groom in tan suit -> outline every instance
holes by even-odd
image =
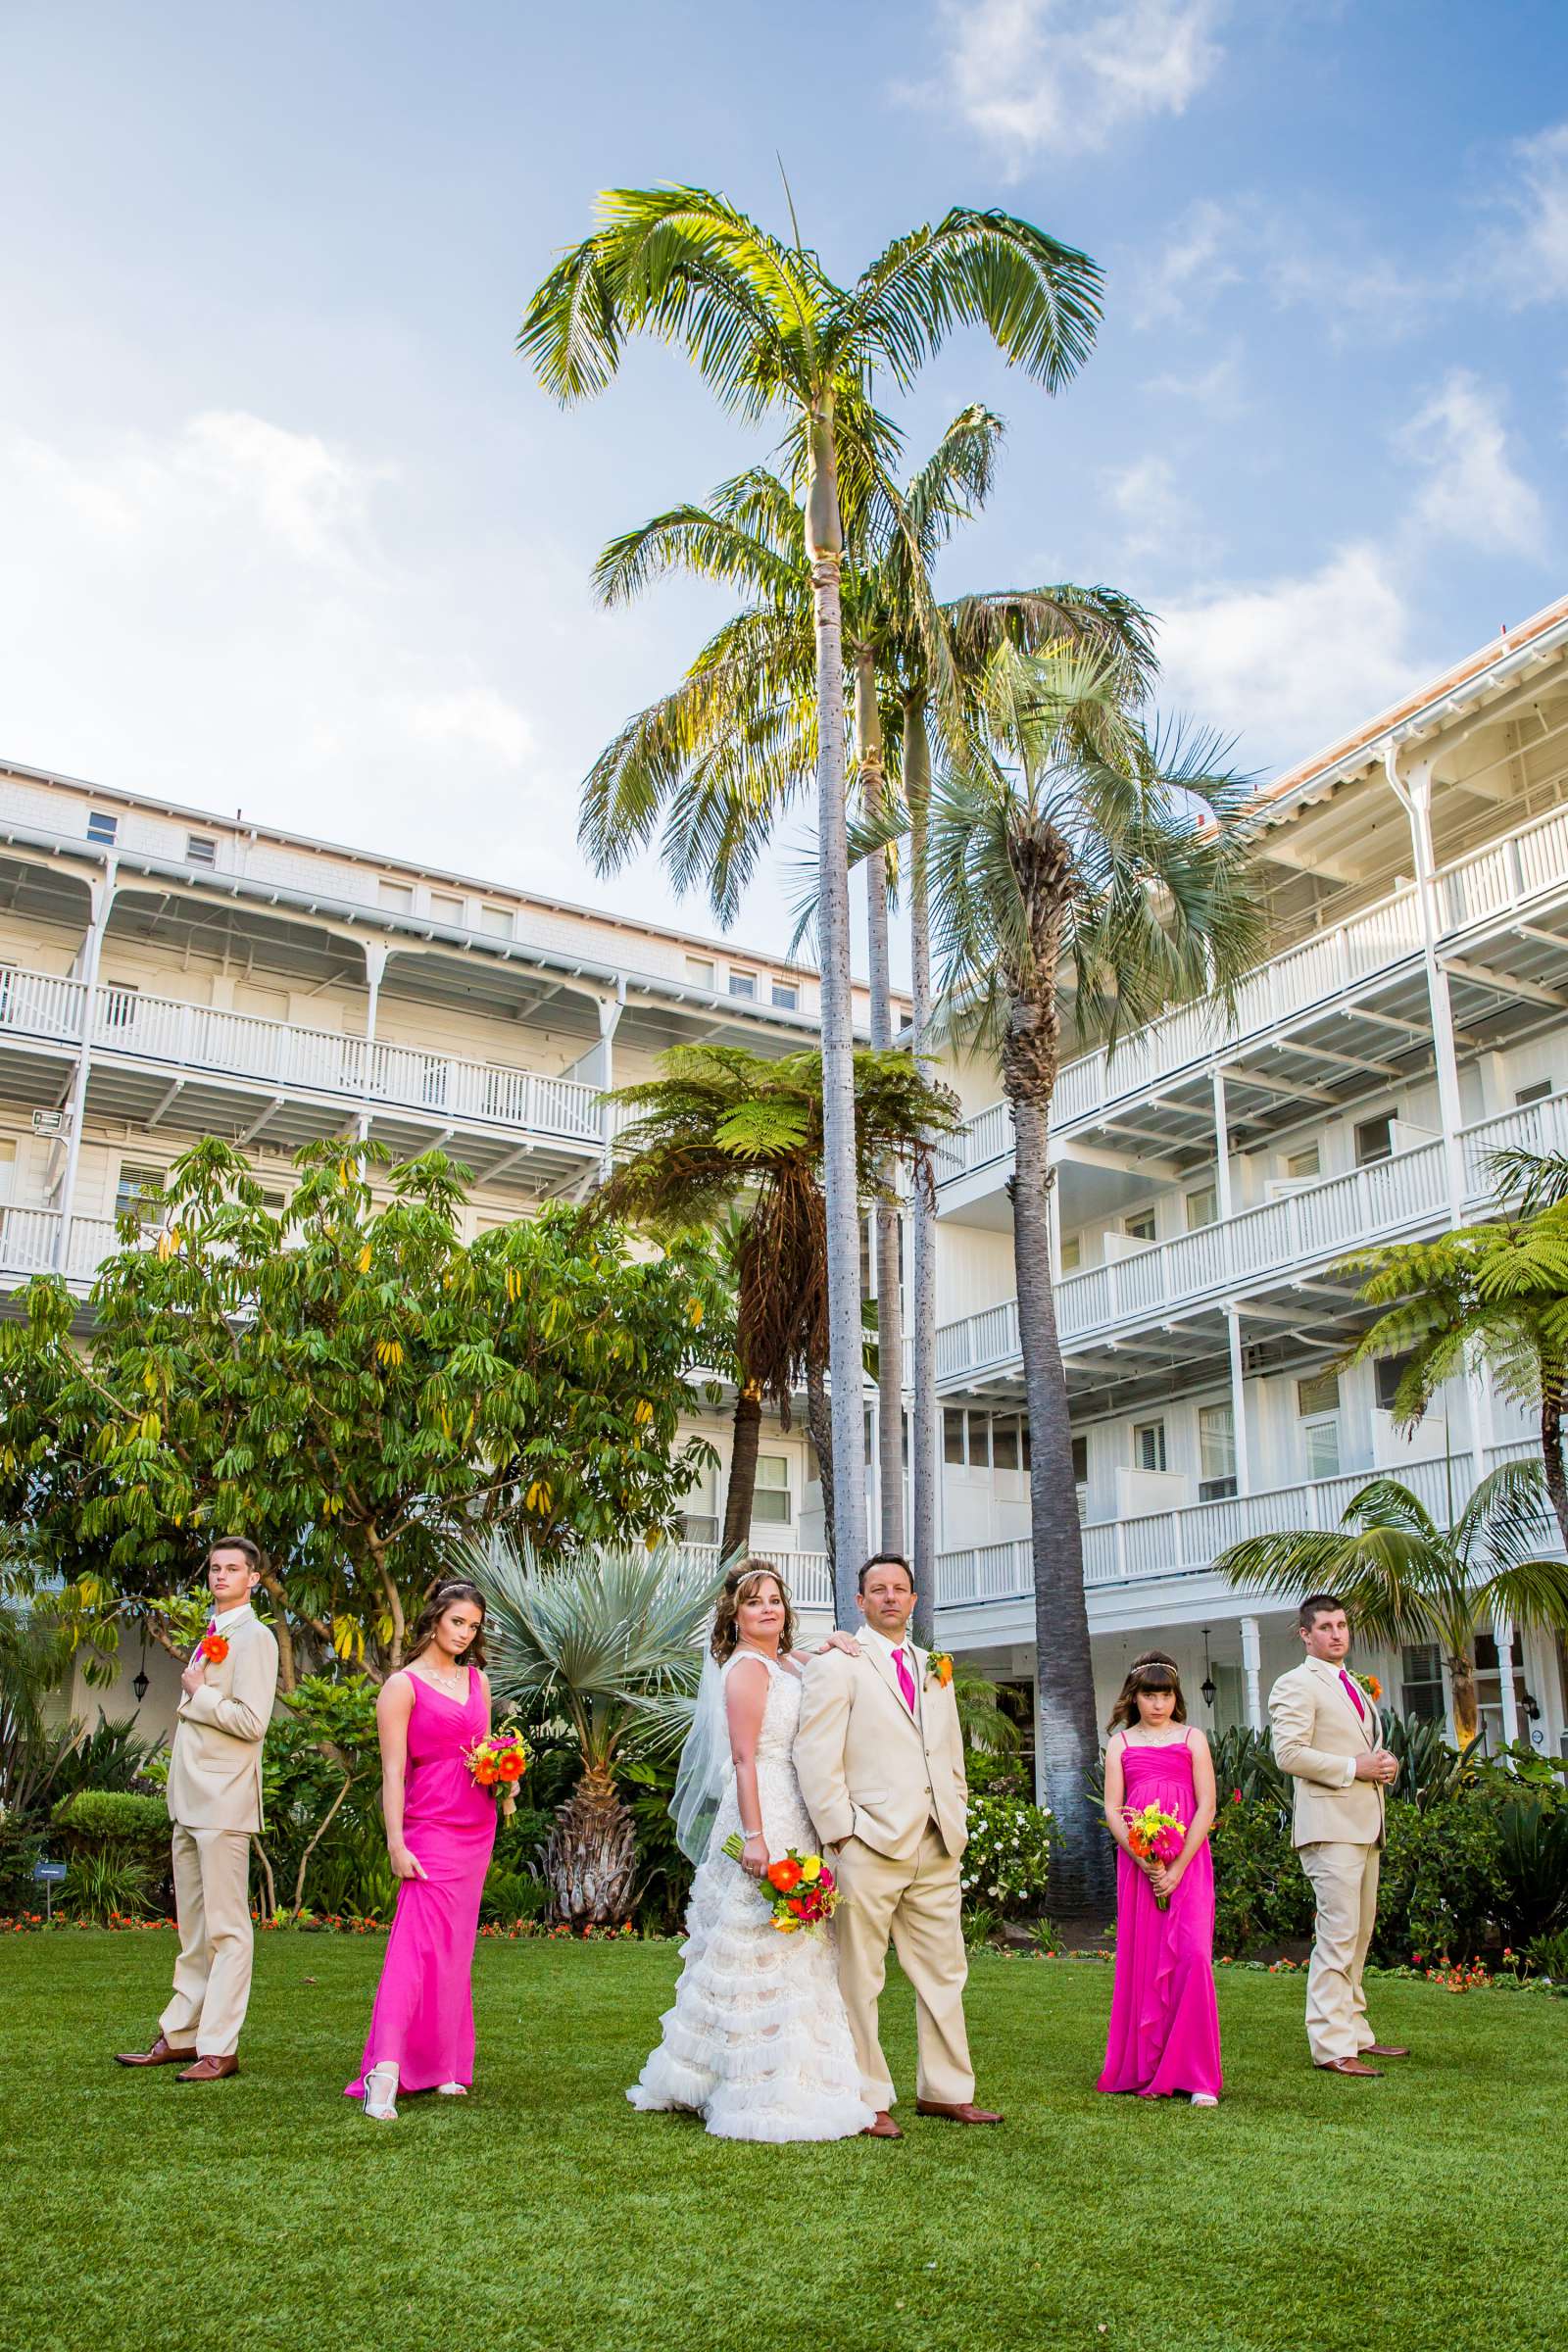
[[[1378,1709],[1346,1665],[1351,1635],[1344,1604],[1333,1594],[1317,1593],[1302,1601],[1298,1620],[1306,1657],[1277,1681],[1268,1699],[1274,1753],[1281,1768],[1295,1778],[1294,1840],[1316,1899],[1315,1935],[1308,1967],[1306,2026],[1312,2060],[1321,2070],[1372,2078],[1382,2071],[1365,2060],[1406,2056],[1404,2048],[1377,2043],[1367,2020],[1362,1972],[1375,1924],[1386,1789],[1397,1776],[1397,1760],[1383,1746]]]
[[[859,1571],[860,1650],[817,1652],[808,1663],[792,1760],[818,1838],[838,1848],[836,1865],[842,1897],[835,1924],[841,1984],[860,2070],[862,2098],[877,2112],[869,2135],[902,2137],[889,2113],[896,2095],[879,2040],[878,2010],[890,1936],[916,1994],[918,2035],[917,2113],[968,2124],[1000,2124],[1002,2116],[976,2107],[962,2004],[966,1960],[960,1925],[960,1857],[965,1843],[967,1796],[961,1733],[953,1692],[906,1637],[915,1597],[909,1565],[898,1555],[877,1555]]]
[[[247,1886],[251,1834],[262,1829],[262,1751],[277,1687],[278,1653],[274,1634],[255,1616],[249,1601],[260,1579],[262,1553],[247,1538],[229,1538],[215,1544],[207,1565],[213,1616],[184,1672],[167,1785],[180,1945],[171,1998],[152,2048],[118,2058],[125,2066],[181,2065],[180,2082],[211,2082],[238,2073],[237,2044],[249,1998],[254,1947]]]

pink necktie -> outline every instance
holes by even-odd
[[[893,1653],[899,1684],[906,1706],[912,1716],[915,1710],[915,1690],[913,1679],[906,1662],[904,1648],[898,1647]]]
[[[1348,1671],[1343,1668],[1340,1671],[1340,1678],[1347,1693],[1354,1705],[1358,1715],[1364,1722],[1365,1714],[1365,1705],[1360,1691]]]

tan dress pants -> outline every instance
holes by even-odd
[[[1316,1905],[1315,1931],[1307,1977],[1306,2028],[1311,2055],[1315,2063],[1357,2056],[1377,2039],[1367,2021],[1362,1975],[1375,1922],[1381,1852],[1379,1845],[1319,1840],[1298,1848],[1302,1867],[1313,1887]]]
[[[175,1823],[172,1833],[172,1861],[180,1948],[174,1971],[172,1995],[160,2020],[161,2031],[173,2048],[194,2047],[198,2056],[228,2055],[235,2051],[248,2005],[253,1960],[253,1931],[248,1895],[250,1832],[188,1828]]]
[[[853,1838],[839,1847],[836,1866],[843,1897],[834,1920],[841,1985],[858,2062],[862,2099],[880,2112],[892,2107],[896,2095],[879,2040],[878,2011],[890,1936],[916,1995],[918,2050],[917,2096],[946,2105],[971,2101],[974,2089],[962,2005],[967,1967],[961,1932],[959,1863],[947,1850],[934,1825],[928,1825],[916,1857],[893,1860]]]

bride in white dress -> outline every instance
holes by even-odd
[[[680,1845],[699,1863],[688,1907],[683,1963],[673,2006],[662,2018],[662,2038],[627,2097],[638,2109],[698,2111],[712,2135],[764,2141],[824,2140],[858,2134],[875,2120],[860,2094],[858,2069],[839,1985],[831,1929],[782,1935],[757,1883],[772,1859],[818,1848],[792,1763],[792,1749],[800,1711],[802,1659],[794,1647],[794,1613],[781,1579],[769,1563],[749,1559],[727,1575],[717,1607],[709,1659],[672,1803]],[[746,1837],[740,1864],[721,1850],[737,1831]]]

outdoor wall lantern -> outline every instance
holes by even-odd
[[[1201,1697],[1207,1710],[1212,1714],[1216,1691],[1216,1687],[1212,1675],[1209,1656],[1209,1629],[1204,1628],[1205,1669],[1204,1679],[1200,1688]]]

